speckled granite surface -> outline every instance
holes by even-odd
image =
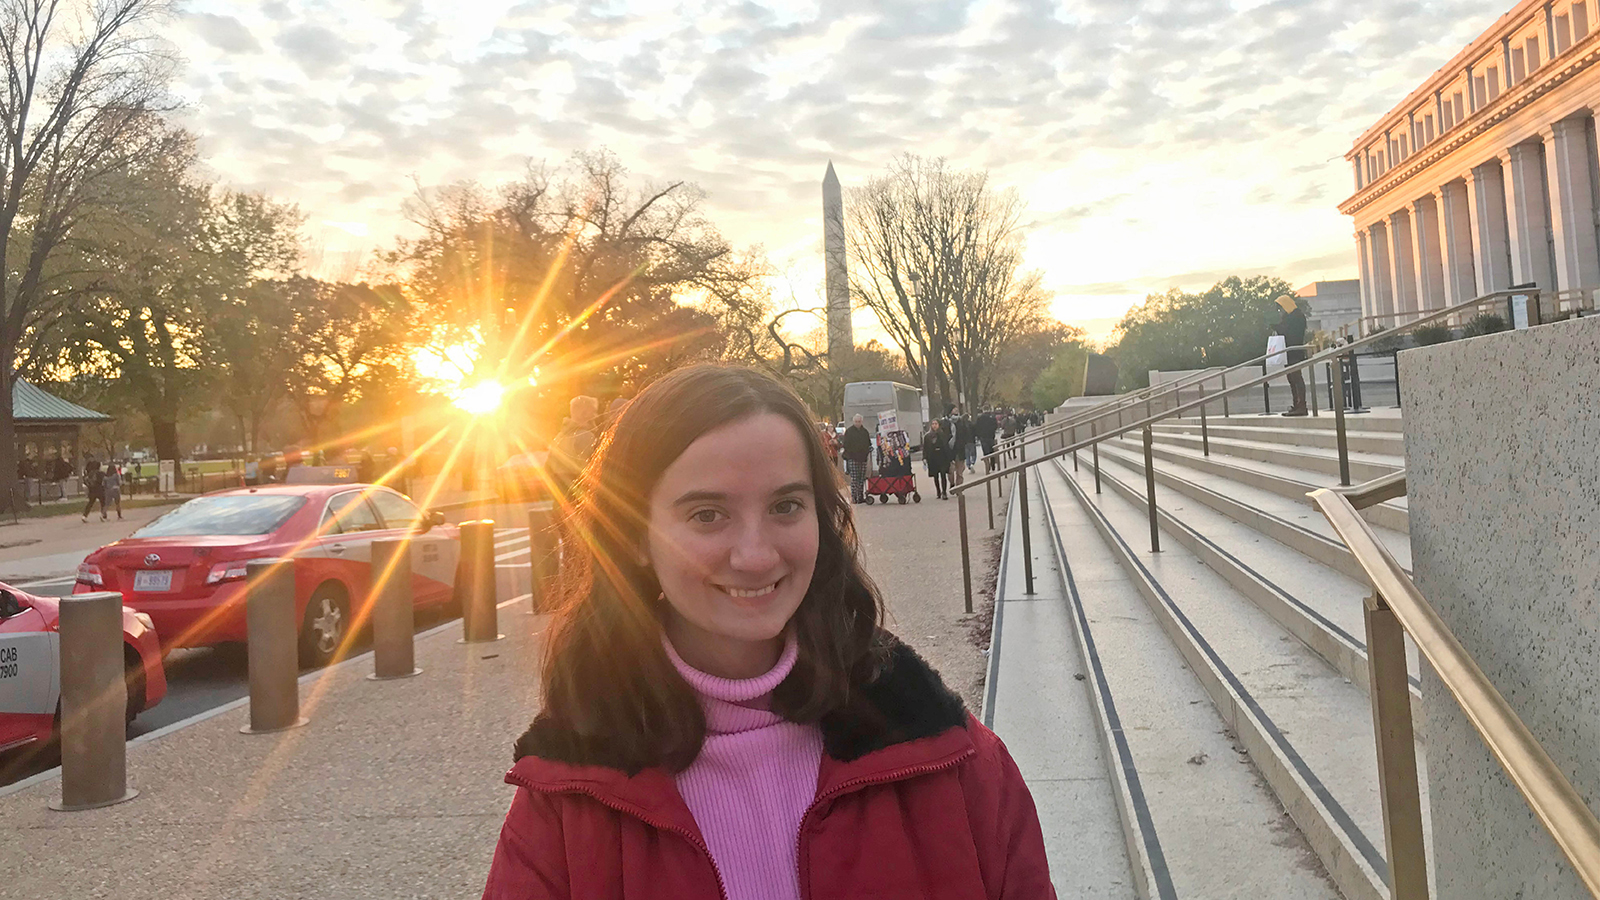
[[[1589,803],[1600,808],[1600,492],[1600,317],[1407,351],[1400,356],[1414,569],[1418,586]],[[1586,896],[1581,884],[1437,677],[1425,671],[1419,728],[1428,757],[1439,900],[1466,898],[1564,898]]]

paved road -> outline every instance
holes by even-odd
[[[248,695],[247,657],[243,645],[229,644],[215,647],[172,650],[164,660],[169,692],[157,707],[143,713],[129,726],[128,735],[131,739],[234,701]],[[529,580],[527,528],[497,528],[497,594],[501,601],[527,593]],[[65,596],[71,594],[74,582],[70,576],[16,584],[12,586],[43,596]],[[0,786],[42,770],[42,765],[16,766],[16,760],[0,759]],[[429,629],[449,620],[437,613],[418,613],[417,632]],[[70,565],[74,570],[81,557]]]

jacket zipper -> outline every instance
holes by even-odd
[[[800,877],[805,870],[805,837],[808,824],[815,810],[824,802],[862,786],[899,781],[955,767],[974,754],[975,750],[970,749],[955,757],[935,764],[926,764],[899,769],[889,773],[855,778],[838,785],[814,799],[803,815],[796,837],[797,856],[796,860],[801,900],[809,898],[809,884],[806,878]]]
[[[729,900],[723,879],[710,852],[709,848],[701,838],[690,831],[658,821],[636,809],[612,802],[598,793],[587,788],[575,787],[562,788],[559,792],[572,792],[585,794],[605,806],[619,812],[630,815],[659,830],[679,835],[698,849],[712,869],[717,882],[719,900]],[[515,782],[526,789],[545,792],[513,776]]]

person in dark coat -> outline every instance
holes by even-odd
[[[929,473],[935,482],[936,496],[940,499],[947,499],[949,476],[949,452],[947,438],[937,419],[929,424],[929,430],[923,435],[922,450]]]
[[[1284,337],[1287,347],[1287,363],[1293,365],[1304,361],[1307,357],[1305,349],[1295,349],[1306,342],[1307,317],[1298,297],[1286,294],[1278,297],[1275,302],[1283,309],[1283,314],[1275,329],[1276,333]],[[1308,416],[1306,386],[1302,372],[1297,370],[1289,373],[1287,377],[1291,388],[1292,404],[1290,409],[1282,413],[1283,416],[1294,417]]]
[[[83,485],[88,498],[81,517],[84,522],[88,522],[88,516],[98,501],[101,506],[101,516],[105,519],[104,490],[104,474],[98,461],[91,458],[86,465],[83,481]]]
[[[960,455],[957,461],[964,465],[967,472],[975,471],[977,447],[974,424],[971,415],[961,413],[956,420],[954,427],[954,444],[959,450]]]
[[[986,472],[993,472],[998,466],[998,460],[990,458],[996,452],[996,438],[998,430],[998,422],[994,410],[985,410],[978,417],[975,423],[975,435],[985,456]]]
[[[852,425],[844,432],[842,454],[844,458],[851,488],[852,502],[858,504],[864,501],[864,489],[867,465],[872,450],[872,436],[864,426],[864,417],[858,414],[853,417]]]

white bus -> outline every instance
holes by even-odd
[[[912,386],[886,381],[847,383],[844,389],[843,415],[846,428],[851,424],[855,415],[863,415],[865,427],[876,436],[879,413],[891,409],[896,411],[898,429],[905,432],[913,448],[919,448],[924,425],[921,390]]]

